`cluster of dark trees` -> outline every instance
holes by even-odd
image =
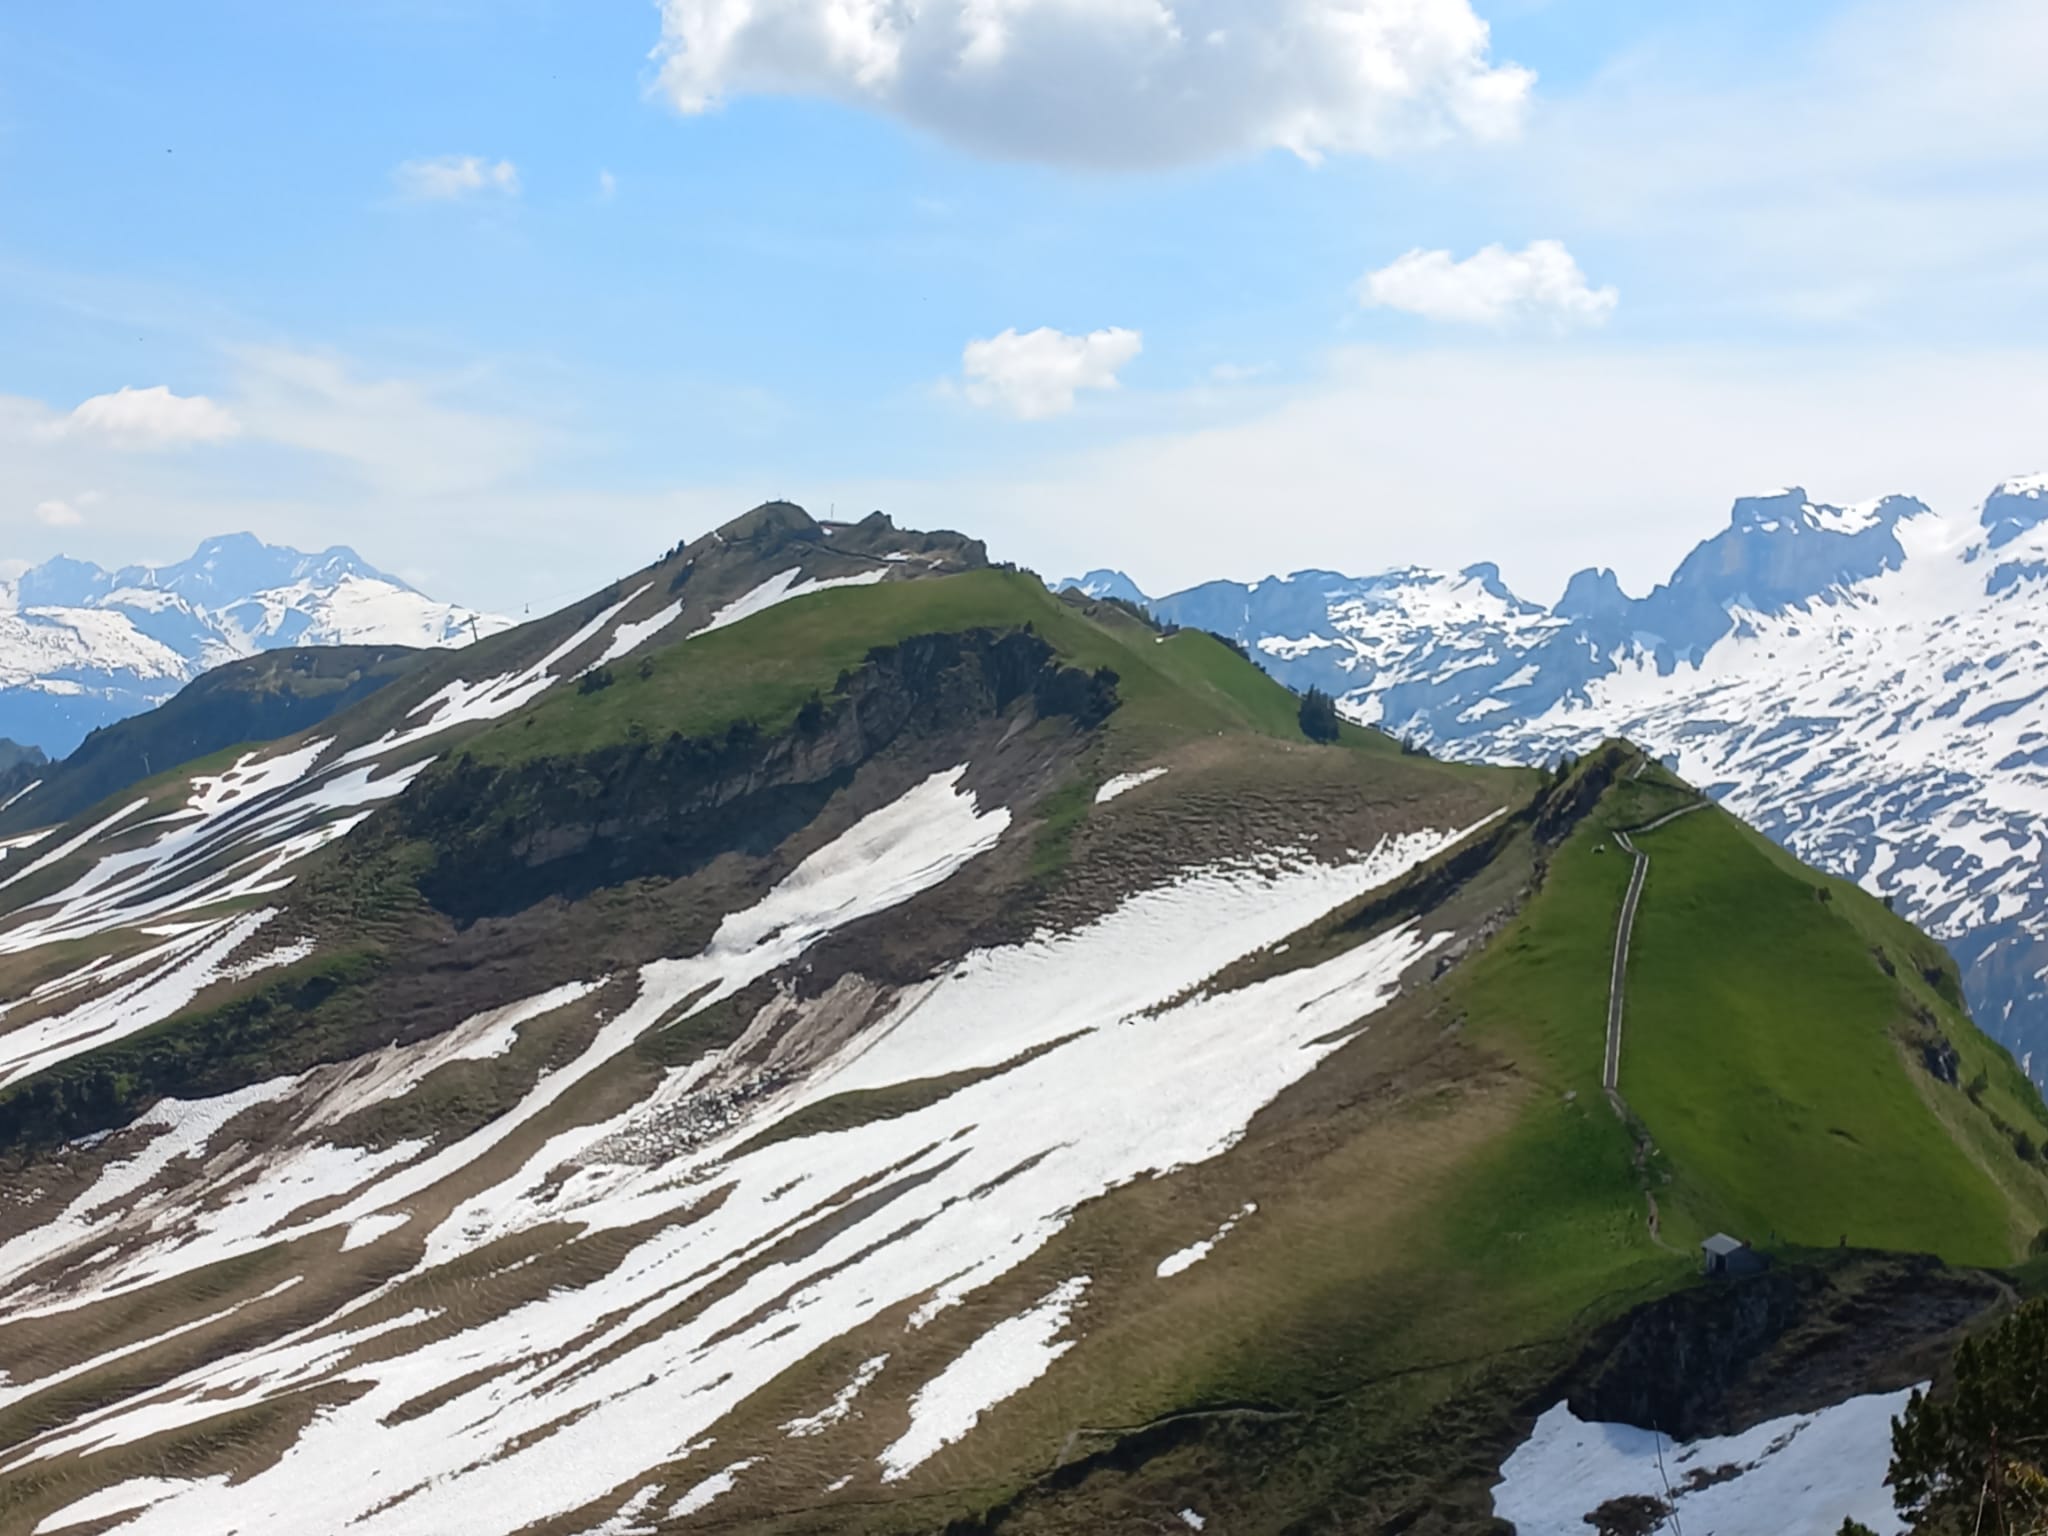
[[[1341,722],[1333,696],[1317,687],[1312,686],[1303,697],[1298,711],[1300,728],[1310,740],[1322,743],[1333,743],[1339,739]]]

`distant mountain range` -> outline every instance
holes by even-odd
[[[1147,604],[1160,619],[1237,639],[1290,686],[1329,689],[1349,715],[1448,756],[1542,762],[1618,733],[1643,743],[1804,859],[1858,880],[1951,944],[1961,962],[1977,1017],[2048,1076],[2048,884],[2043,865],[2048,773],[2048,475],[2005,481],[1970,515],[1942,514],[1905,495],[1844,507],[1817,502],[1797,487],[1736,501],[1728,526],[1699,546],[1647,597],[1629,597],[1610,570],[1582,570],[1551,608],[1519,599],[1489,563],[1450,573],[1411,567],[1362,578],[1316,569],[1247,584],[1221,580],[1152,600],[1120,571],[1096,571],[1060,585]]]
[[[165,566],[129,566],[116,571],[60,556],[0,585],[0,736],[61,758],[92,730],[160,704],[203,671],[264,651],[315,645],[450,647],[507,628],[508,621],[430,599],[341,546],[316,554],[270,545],[246,533],[207,540],[189,560]]]

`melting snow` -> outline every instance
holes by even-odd
[[[1208,1256],[1220,1242],[1234,1230],[1241,1220],[1257,1211],[1257,1203],[1247,1203],[1235,1216],[1224,1222],[1210,1238],[1199,1241],[1163,1259],[1156,1267],[1157,1278],[1170,1278],[1185,1271]]]
[[[282,1098],[299,1080],[294,1077],[283,1077],[210,1099],[190,1102],[162,1099],[135,1122],[133,1130],[157,1133],[133,1156],[103,1168],[93,1184],[58,1216],[0,1245],[0,1296],[16,1289],[15,1282],[30,1268],[68,1247],[104,1241],[107,1229],[93,1218],[114,1208],[152,1182],[173,1160],[198,1152],[231,1119],[253,1106]]]
[[[679,601],[642,622],[621,622],[614,631],[603,652],[586,668],[586,672],[628,655],[649,639],[670,627],[681,617],[684,605],[683,600]]]
[[[80,1053],[111,1043],[171,1016],[206,988],[231,972],[225,958],[277,914],[268,909],[205,925],[192,934],[174,938],[147,953],[149,962],[160,962],[155,970],[125,985],[100,994],[67,1011],[27,1023],[0,1035],[0,1088]]]
[[[40,787],[44,780],[37,779],[11,794],[4,799],[0,799],[0,812],[4,812],[20,800]],[[17,839],[0,844],[0,848],[11,848],[20,844],[22,840]]]
[[[736,1462],[698,1483],[673,1504],[667,1514],[670,1519],[680,1519],[700,1511],[735,1487],[739,1474],[759,1463],[757,1457]]]
[[[349,1252],[369,1245],[409,1224],[412,1216],[404,1212],[391,1212],[363,1217],[351,1223],[339,1251]]]
[[[419,722],[401,727],[340,759],[344,765],[382,758],[440,734],[457,725],[491,721],[522,708],[557,682],[556,669],[611,624],[633,599],[626,598],[605,608],[537,661],[521,671],[475,681],[456,679],[413,709],[406,719]]]
[[[819,1414],[786,1422],[782,1427],[791,1438],[816,1437],[847,1418],[855,1400],[886,1366],[889,1356],[885,1354],[863,1362],[851,1380]]]
[[[162,1500],[188,1491],[195,1486],[224,1487],[229,1479],[224,1474],[200,1480],[199,1485],[189,1481],[149,1477],[137,1478],[87,1496],[45,1519],[36,1526],[32,1536],[45,1536],[143,1509]]]
[[[853,576],[803,580],[800,568],[792,568],[772,576],[741,597],[719,609],[709,623],[693,633],[692,637],[724,628],[786,602],[834,588],[868,586],[884,580],[889,573],[885,566]]]
[[[661,1492],[660,1484],[651,1484],[641,1488],[621,1505],[614,1515],[584,1534],[584,1536],[656,1536],[655,1527],[642,1523],[641,1517],[651,1509]]]
[[[941,1449],[967,1436],[984,1412],[1038,1380],[1076,1341],[1058,1339],[1090,1281],[1086,1276],[1067,1279],[1027,1311],[992,1327],[914,1395],[909,1405],[911,1428],[881,1454],[884,1482],[899,1481]]]
[[[1095,804],[1107,803],[1130,791],[1155,780],[1169,772],[1164,766],[1139,772],[1117,775],[1105,782],[1098,790],[1095,797]]]
[[[90,1375],[117,1361],[141,1353],[169,1340],[213,1326],[247,1307],[272,1299],[302,1283],[303,1276],[293,1276],[263,1293],[187,1323],[168,1328],[160,1333],[108,1351],[51,1374],[15,1383],[4,1372],[0,1372],[0,1409],[69,1381]]]
[[[897,999],[886,1016],[802,1081],[763,1100],[723,1137],[649,1162],[610,1163],[595,1154],[643,1111],[560,1133],[437,1225],[415,1277],[502,1236],[556,1227],[635,1234],[611,1271],[528,1303],[452,1316],[364,1359],[360,1346],[417,1320],[334,1331],[382,1293],[371,1292],[316,1328],[211,1364],[138,1399],[91,1412],[14,1450],[10,1466],[133,1441],[342,1378],[358,1393],[305,1424],[291,1453],[230,1488],[194,1482],[136,1516],[126,1536],[309,1524],[379,1536],[508,1532],[582,1508],[682,1457],[735,1406],[816,1351],[900,1307],[968,1295],[1030,1260],[1085,1201],[1123,1183],[1220,1155],[1270,1099],[1315,1068],[1437,942],[1405,926],[1331,959],[1221,995],[1186,994],[1206,977],[1438,852],[1459,834],[1417,832],[1331,867],[1286,854],[1196,874],[1138,897],[1090,928],[983,953]],[[513,1112],[417,1164],[378,1172],[345,1203],[297,1231],[339,1226],[398,1209],[433,1185],[465,1173],[644,1032],[788,965],[822,934],[933,888],[998,838],[1008,813],[978,809],[957,771],[937,776],[814,854],[752,909],[729,916],[703,954],[645,968],[638,1001],[604,1024],[583,1056],[541,1079]],[[745,1138],[814,1102],[856,1089],[1014,1061],[1014,1065],[902,1117],[736,1151]],[[1003,1382],[949,1369],[933,1380],[912,1433],[937,1444],[994,1400]],[[1011,1330],[1018,1374],[1058,1346],[1054,1294]],[[408,1418],[394,1411],[457,1380],[475,1383]],[[887,1195],[850,1220],[843,1192],[858,1184]],[[663,1092],[685,1091],[718,1063],[679,1068]],[[795,1233],[788,1259],[763,1267],[757,1256]],[[243,1249],[290,1233],[243,1233]],[[915,1439],[897,1457],[922,1459]]]
[[[1832,1533],[1852,1517],[1886,1536],[1905,1530],[1884,1485],[1891,1451],[1890,1420],[1903,1411],[1910,1392],[1856,1398],[1819,1412],[1771,1421],[1738,1435],[1676,1445],[1666,1436],[1624,1425],[1582,1422],[1562,1402],[1541,1417],[1530,1439],[1508,1459],[1494,1497],[1495,1514],[1513,1523],[1521,1536],[1584,1536],[1591,1511],[1609,1500],[1637,1494],[1670,1501],[1686,1528],[1726,1536],[1780,1536],[1786,1532]]]

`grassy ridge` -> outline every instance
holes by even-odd
[[[788,727],[811,694],[830,690],[841,672],[858,668],[870,650],[922,634],[1033,626],[1070,666],[1116,670],[1123,702],[1112,725],[1117,731],[1167,737],[1222,731],[1297,736],[1295,696],[1209,636],[1189,631],[1166,637],[1104,606],[1087,616],[1025,573],[983,570],[942,578],[830,590],[782,604],[726,628],[686,639],[646,657],[620,666],[613,686],[587,693],[564,687],[471,740],[467,749],[484,762],[511,762],[535,756],[577,754],[627,739],[637,731],[690,736],[720,732],[734,719],[749,719],[770,735]],[[1377,734],[1360,732],[1359,744],[1378,743]]]
[[[1627,983],[1621,1088],[1661,1151],[1648,1172],[1669,1243],[1682,1250],[1715,1229],[1808,1246],[1854,1245],[1936,1253],[1956,1263],[2011,1263],[2048,1220],[2048,1177],[2020,1154],[2021,1136],[2042,1140],[2042,1106],[2008,1056],[1972,1026],[1958,1004],[1953,971],[1940,948],[1852,885],[1820,877],[1728,815],[1709,808],[1639,838],[1653,862],[1634,932]],[[1609,1122],[1604,1172],[1561,1142],[1545,1154],[1530,1146],[1503,1173],[1532,1161],[1552,1169],[1511,1203],[1563,1200],[1632,1180],[1629,1137],[1599,1102],[1609,964],[1631,863],[1612,835],[1685,803],[1685,791],[1656,772],[1612,785],[1592,815],[1551,854],[1544,884],[1517,919],[1458,979],[1450,993],[1475,1035],[1509,1054],[1518,1069]],[[1958,1056],[1958,1086],[1936,1080],[1918,1047],[1945,1040]]]
[[[1961,1263],[2011,1262],[2048,1220],[2048,1182],[2024,1163],[1991,1118],[2026,1119],[2039,1137],[2039,1101],[2005,1080],[1991,1094],[1990,1067],[2011,1065],[1919,971],[1946,966],[1930,943],[1852,887],[1785,866],[1732,817],[1707,810],[1642,837],[1653,861],[1632,952],[1621,1086],[1668,1156],[1697,1223],[1813,1247],[1833,1244],[1932,1252]],[[1930,1013],[1961,1059],[1960,1082],[1986,1074],[1977,1099],[1933,1077],[1912,1045]]]

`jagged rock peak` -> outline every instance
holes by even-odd
[[[2048,473],[2007,480],[1996,487],[1986,499],[1981,514],[1981,524],[1987,531],[1987,541],[1991,548],[1999,548],[2048,519]]]
[[[1889,532],[1901,519],[1927,512],[1925,504],[1912,497],[1894,494],[1847,506],[1814,503],[1802,487],[1793,487],[1759,496],[1737,498],[1731,512],[1731,527],[1736,531],[1797,536],[1808,532],[1852,536],[1880,529]]]
[[[1506,602],[1519,601],[1503,581],[1498,563],[1483,561],[1466,566],[1459,573],[1462,578],[1479,584],[1489,595]]]
[[[1612,568],[1585,568],[1573,575],[1553,611],[1559,617],[1578,620],[1605,619],[1627,612],[1632,601],[1621,587]]]

